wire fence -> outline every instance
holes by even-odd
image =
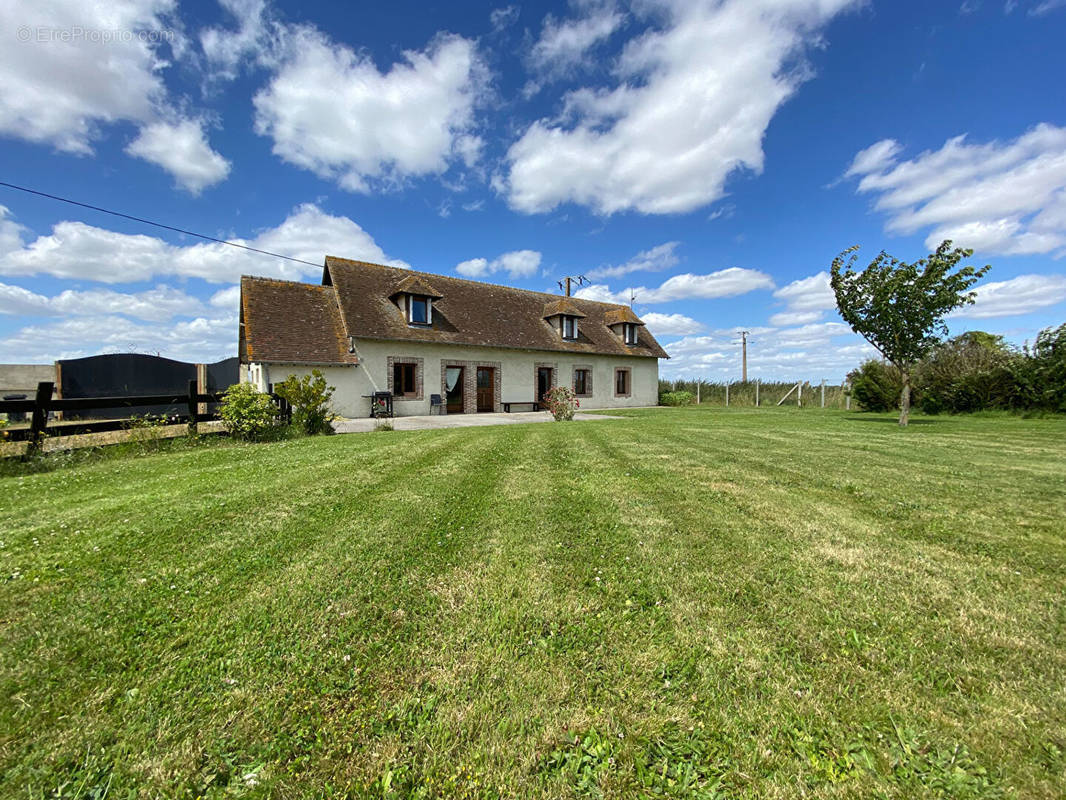
[[[767,382],[757,380],[730,382],[719,382],[679,379],[674,381],[660,380],[660,393],[682,391],[691,393],[696,404],[727,407],[772,407],[780,405],[796,406],[803,408],[823,408],[850,409],[850,398],[847,385],[808,381],[786,382],[775,381]]]

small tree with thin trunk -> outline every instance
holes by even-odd
[[[951,247],[952,242],[946,239],[934,253],[913,263],[906,263],[890,256],[883,251],[862,271],[854,271],[858,246],[849,247],[832,261],[831,282],[840,316],[900,371],[902,378],[899,425],[907,426],[909,418],[911,387],[910,382],[912,369],[947,332],[943,317],[954,309],[974,302],[976,292],[967,291],[990,267],[957,266],[961,260],[972,256],[972,250]]]

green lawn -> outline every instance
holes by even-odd
[[[810,410],[655,409],[627,412],[624,420],[352,435],[255,445],[227,445],[108,460],[0,481],[0,797],[718,797],[1060,797],[1066,773],[1066,419],[920,418],[903,431],[889,417]]]

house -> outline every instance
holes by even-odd
[[[523,410],[557,384],[574,387],[583,409],[656,405],[658,390],[658,359],[668,357],[637,315],[627,306],[549,294],[327,256],[321,285],[245,276],[241,281],[239,344],[241,378],[265,391],[291,374],[301,375],[319,367],[335,390],[333,411],[345,417],[368,416],[374,392],[391,392],[396,415],[431,414],[431,395],[440,395],[447,414],[504,410],[504,404],[524,403]]]

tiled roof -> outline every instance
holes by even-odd
[[[427,282],[418,275],[407,274],[397,285],[390,294],[391,297],[401,293],[406,293],[416,295],[427,296],[435,299],[443,296]]]
[[[630,323],[638,325],[645,325],[629,306],[616,306],[604,315],[604,321],[606,325],[611,326],[623,323]]]
[[[564,297],[551,301],[545,305],[542,315],[545,319],[553,316],[562,315],[572,316],[582,318],[586,316],[571,302],[569,298]]]
[[[357,363],[357,358],[349,353],[347,338],[333,287],[245,276],[241,280],[242,359],[249,362],[298,363]]]
[[[627,346],[608,326],[606,318],[609,313],[626,311],[639,322],[639,318],[624,306],[572,297],[564,298],[584,316],[579,325],[579,338],[575,341],[563,340],[558,330],[543,318],[545,304],[561,300],[557,295],[326,256],[323,281],[336,289],[347,333],[358,338],[429,342],[595,354],[665,358],[669,357],[646,328],[640,327],[637,345]],[[442,297],[433,302],[432,327],[410,327],[399,308],[388,299],[396,284],[407,274],[432,282]]]

